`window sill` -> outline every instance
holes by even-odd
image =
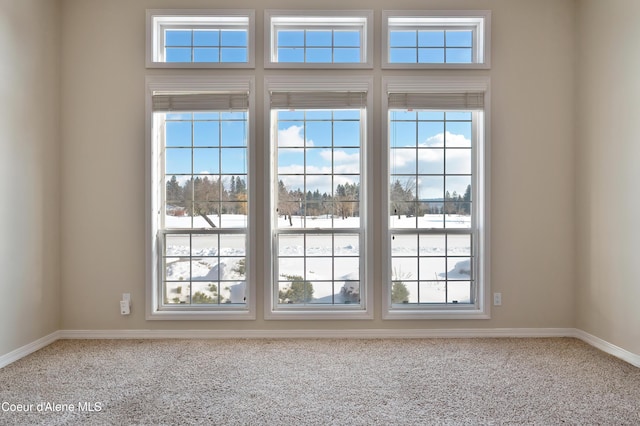
[[[256,318],[255,313],[247,309],[245,310],[224,310],[214,311],[192,310],[188,311],[164,310],[156,310],[147,314],[146,319],[149,320],[227,320],[255,320]]]

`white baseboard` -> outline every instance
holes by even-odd
[[[491,328],[487,329],[360,329],[338,330],[311,330],[307,329],[295,330],[61,330],[60,339],[171,339],[175,338],[186,339],[216,339],[289,338],[339,338],[362,339],[417,338],[462,338],[525,337],[575,337],[575,330],[571,328]]]
[[[60,331],[56,331],[52,333],[26,345],[10,352],[4,355],[0,355],[0,368],[4,367],[42,348],[51,344],[60,339]]]
[[[614,356],[640,368],[640,354],[635,354],[588,333],[582,330],[575,329],[575,337],[600,350]]]
[[[0,368],[12,363],[60,339],[246,339],[269,338],[279,339],[296,338],[338,338],[361,339],[454,338],[524,338],[569,337],[577,338],[605,352],[640,368],[640,355],[628,351],[581,330],[573,328],[487,328],[485,329],[384,329],[310,330],[306,329],[298,330],[60,330],[4,355],[0,356]]]

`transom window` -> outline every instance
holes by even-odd
[[[489,26],[490,12],[486,11],[473,12],[419,11],[383,11],[383,24],[385,28],[383,40],[383,67],[417,67],[462,68],[466,67],[477,68],[489,68]]]
[[[368,25],[372,16],[372,12],[294,12],[265,11],[265,26],[270,29],[265,40],[265,66],[308,67],[316,66],[325,67],[336,67],[371,66],[370,49],[370,34],[368,30]]]
[[[148,36],[148,67],[247,67],[253,64],[253,31],[254,11],[218,11],[196,10],[192,11],[150,10],[147,14]]]

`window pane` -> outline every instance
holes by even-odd
[[[334,45],[338,47],[360,47],[360,31],[334,31]]]
[[[193,164],[194,162],[193,172],[199,174],[205,174],[220,173],[220,165],[219,150],[216,148],[197,148],[193,150]]]
[[[418,174],[444,174],[444,157],[445,149],[438,149],[424,148],[418,150]],[[448,167],[447,172],[451,174],[451,170]],[[446,160],[450,160],[448,156]]]
[[[447,63],[472,63],[472,50],[469,48],[447,48],[446,53]]]
[[[419,48],[418,51],[418,63],[445,63],[445,49],[437,48]],[[447,62],[451,62],[448,57]]]
[[[449,236],[443,235],[420,235],[419,240],[419,250],[420,256],[445,256],[447,253],[445,249]]]
[[[194,55],[193,62],[219,62],[219,49],[215,48],[195,48],[193,54]]]
[[[417,36],[416,31],[397,31],[393,30],[395,31],[390,31],[389,38],[389,42],[391,47],[417,47]]]
[[[423,47],[444,47],[444,31],[418,31],[418,46]]]
[[[447,149],[446,170],[447,174],[471,174],[471,149]]]
[[[220,49],[220,62],[247,62],[247,48],[224,48],[224,47]]]
[[[247,30],[222,30],[220,34],[221,38],[221,46],[247,47]]]
[[[306,40],[307,46],[324,47],[332,47],[332,31],[306,31]]]
[[[246,153],[246,148],[229,148],[227,149],[221,149],[221,172],[225,174],[247,174]]]
[[[446,275],[447,279],[452,280],[470,280],[472,273],[471,258],[447,258],[447,271]]]
[[[331,56],[332,52],[330,48],[306,48],[306,62],[315,63],[329,63],[333,61]]]
[[[392,47],[390,50],[390,60],[389,58],[390,63],[417,63],[417,49],[413,48],[396,48]]]
[[[219,145],[219,121],[196,121],[193,123],[194,141],[194,146],[208,146],[210,147]]]
[[[446,41],[447,47],[466,47],[471,48],[473,44],[472,37],[473,34],[472,31],[454,31],[448,30],[446,33]]]
[[[454,303],[467,304],[472,303],[471,298],[471,282],[449,282],[447,290],[447,303]]]
[[[307,146],[320,146],[327,147],[332,145],[332,125],[331,121],[307,121],[305,130],[306,142]],[[295,132],[299,135],[300,131]],[[308,114],[307,118],[309,118]]]
[[[207,47],[219,46],[219,30],[195,30],[193,33],[193,45],[196,46],[209,46]]]
[[[192,30],[165,30],[165,46],[192,46]]]
[[[293,31],[281,30],[277,32],[277,44],[279,47],[283,46],[290,47],[294,46],[299,47],[304,46],[304,31]]]
[[[360,62],[360,48],[336,48],[334,51],[334,63],[356,63]]]
[[[165,137],[166,139],[165,145],[168,147],[190,147],[191,143],[192,121],[167,121],[165,125],[166,133]]]
[[[278,62],[291,62],[293,63],[304,62],[304,48],[278,48]]]
[[[191,48],[166,48],[166,55],[165,62],[191,62]]]
[[[222,124],[221,129],[222,137],[222,141],[221,145],[226,146],[234,146],[239,147],[247,145],[247,141],[246,118],[241,121],[227,121]]]
[[[341,148],[333,151],[333,156],[334,172],[344,174],[360,174],[360,148]],[[325,151],[326,156],[327,151]]]
[[[392,121],[390,128],[390,145],[393,147],[415,147],[417,142],[416,131],[416,123],[413,121]]]
[[[471,255],[471,235],[448,235],[447,238],[447,254],[453,256],[467,256]]]
[[[166,148],[166,160],[165,173],[166,175],[189,174],[191,173],[191,150],[183,148]]]
[[[427,304],[440,303],[446,303],[446,283],[438,281],[424,281],[419,283],[420,292],[419,303]]]

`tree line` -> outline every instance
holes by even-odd
[[[444,214],[471,215],[471,185],[468,185],[464,194],[460,194],[455,191],[446,191],[444,199],[424,201],[417,202],[418,200],[417,194],[414,194],[415,188],[415,182],[407,180],[404,184],[397,180],[390,186],[391,212],[399,218],[403,215],[410,216],[421,216],[425,214]]]
[[[182,186],[174,175],[166,184],[166,204],[171,206],[177,211],[176,215],[184,214],[189,216],[219,214],[247,214],[247,187],[245,179],[240,176],[231,176],[230,180],[219,178],[210,178],[206,176],[187,180]]]
[[[313,192],[309,190],[305,193],[300,189],[288,189],[281,179],[278,184],[278,214],[287,218],[292,226],[292,216],[309,216],[334,215],[343,219],[350,217],[359,217],[360,183],[352,183],[338,184],[333,195],[322,193],[317,189]]]

